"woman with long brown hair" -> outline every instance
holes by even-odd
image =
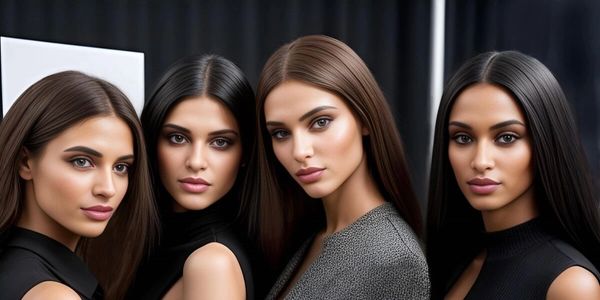
[[[11,107],[0,125],[0,224],[0,294],[6,299],[120,299],[124,297],[135,270],[148,244],[155,235],[156,219],[148,171],[142,130],[133,107],[125,95],[109,82],[77,72],[66,71],[45,77],[28,88]]]
[[[261,172],[255,204],[249,215],[255,216],[256,230],[262,250],[275,268],[282,263],[289,250],[297,250],[272,288],[268,298],[331,298],[336,299],[365,298],[394,298],[427,299],[429,295],[429,282],[426,262],[417,237],[421,230],[421,220],[418,204],[411,183],[399,134],[382,92],[365,64],[355,52],[339,40],[325,36],[305,36],[281,47],[269,58],[261,74],[257,90],[258,138],[259,148],[257,169]]]

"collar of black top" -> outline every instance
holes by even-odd
[[[18,227],[14,227],[11,231],[11,235],[7,241],[6,246],[11,247],[18,247],[32,252],[37,255],[45,261],[52,272],[54,274],[67,285],[85,297],[92,299],[95,292],[98,286],[98,282],[85,263],[74,253],[64,245],[55,240],[37,232]]]

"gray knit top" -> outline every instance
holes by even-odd
[[[324,239],[321,253],[301,276],[295,285],[289,289],[286,299],[429,299],[430,285],[426,260],[417,238],[409,226],[400,216],[391,203],[386,203],[368,212],[350,225]],[[268,295],[266,299],[275,299],[294,275],[295,270],[299,267],[312,241],[312,238],[304,243],[290,260]]]

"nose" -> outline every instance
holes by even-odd
[[[198,171],[206,169],[206,164],[207,164],[205,156],[205,152],[202,145],[197,144],[192,147],[191,151],[188,156],[185,163],[186,168],[187,168],[193,171]]]
[[[495,165],[493,157],[493,151],[492,147],[487,141],[482,141],[477,144],[475,151],[476,151],[471,163],[471,167],[477,171],[482,173],[493,168]]]
[[[106,170],[100,171],[97,177],[96,182],[93,188],[93,194],[99,197],[103,198],[108,199],[112,197],[116,194],[116,191],[114,179],[115,174],[113,172],[112,168],[106,168]]]
[[[309,136],[305,135],[307,134],[298,133],[293,135],[293,156],[295,160],[299,162],[303,162],[314,155],[314,152],[312,142]]]

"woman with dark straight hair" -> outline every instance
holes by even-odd
[[[238,233],[236,216],[245,212],[240,210],[240,186],[248,174],[246,166],[254,145],[254,93],[242,71],[230,61],[217,55],[189,56],[177,62],[163,75],[145,106],[141,118],[148,145],[152,176],[162,224],[160,244],[140,270],[132,294],[137,299],[254,299],[254,287],[246,238]]]
[[[418,240],[421,224],[418,203],[412,187],[401,141],[384,96],[368,68],[356,53],[342,42],[331,37],[314,35],[302,37],[278,49],[268,60],[261,74],[257,90],[259,126],[258,139],[258,170],[262,171],[251,214],[262,250],[275,269],[282,263],[287,251],[299,249],[291,259],[269,294],[268,298],[322,298],[341,299],[364,298],[427,299],[430,293],[426,261]]]
[[[10,299],[123,299],[137,266],[156,233],[156,215],[151,189],[142,129],[133,107],[125,95],[109,82],[74,71],[65,71],[45,77],[28,88],[13,104],[0,125],[0,224],[0,296]]]
[[[431,274],[434,298],[469,299],[598,299],[600,295],[598,268],[600,264],[600,224],[598,205],[575,123],[560,85],[548,69],[536,59],[515,51],[483,53],[465,62],[447,83],[441,101],[436,121],[431,172],[427,232],[427,253]]]

